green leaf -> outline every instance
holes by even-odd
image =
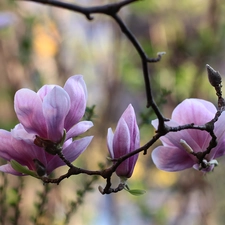
[[[17,171],[18,172],[22,173],[23,174],[30,175],[36,178],[38,178],[38,177],[35,172],[34,172],[30,170],[25,166],[23,166],[16,161],[15,160],[11,160],[10,163],[13,169]]]
[[[135,189],[132,190],[128,189],[123,189],[127,191],[131,194],[135,196],[139,196],[144,194],[147,192],[145,190],[141,190]]]

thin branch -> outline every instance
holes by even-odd
[[[69,162],[71,161],[68,161],[65,157],[62,152],[59,152],[57,153],[58,155],[62,160],[68,167],[73,168],[73,165]]]
[[[146,153],[150,146],[151,146],[162,136],[170,132],[177,132],[188,129],[194,129],[208,132],[211,136],[212,138],[209,144],[209,145],[205,151],[192,154],[197,157],[200,164],[203,161],[205,156],[210,153],[211,149],[215,147],[217,143],[216,141],[217,137],[215,135],[213,131],[214,129],[214,124],[217,120],[213,119],[211,121],[203,125],[195,125],[194,123],[173,127],[165,126],[165,130],[163,131],[157,131],[155,135],[153,136],[151,140],[141,147],[117,159],[113,160],[114,164],[110,167],[106,169],[93,171],[80,168],[74,166],[70,167],[70,168],[67,173],[59,177],[60,178],[53,179],[46,177],[39,178],[45,183],[54,183],[59,184],[63,179],[68,178],[73,175],[84,174],[90,175],[94,176],[95,175],[103,177],[106,181],[106,185],[104,189],[100,187],[99,191],[103,194],[108,194],[117,192],[123,189],[120,185],[116,189],[111,188],[111,177],[121,163],[127,159],[133,156],[142,152]]]
[[[55,0],[21,0],[24,1],[33,2],[45,4],[57,7],[62,8],[80,13],[85,15],[88,20],[92,20],[94,18],[90,15],[92,14],[96,14],[97,13],[110,15],[118,13],[121,8],[131,3],[139,1],[140,0],[126,0],[118,3],[114,3],[98,6],[88,7],[84,7],[69,3]]]
[[[152,93],[149,76],[148,66],[148,62],[158,62],[161,58],[161,56],[165,53],[158,53],[158,57],[154,59],[150,59],[146,54],[140,44],[135,37],[124,23],[117,14],[113,14],[112,17],[117,23],[120,27],[122,32],[123,32],[133,45],[137,51],[142,61],[142,65],[145,87],[146,91],[147,103],[147,107],[148,107],[152,106],[155,113],[160,121],[164,121],[164,119],[158,108],[155,103],[154,100]]]
[[[93,171],[75,167],[76,166],[71,167],[66,174],[63,175],[58,178],[54,179],[46,177],[41,177],[42,181],[45,183],[54,183],[58,184],[63,180],[66,178],[68,178],[73,175],[83,174],[92,175],[97,175],[103,177],[105,180],[106,178],[106,185],[102,192],[102,194],[108,194],[114,192],[119,192],[117,191],[121,188],[120,187],[116,189],[117,190],[111,188],[111,178],[112,174],[116,171],[117,167],[124,161],[134,155],[139,153],[143,151],[145,152],[150,146],[158,140],[160,136],[163,136],[161,134],[157,133],[150,141],[141,147],[115,160],[115,162],[112,166],[108,168],[103,170]]]

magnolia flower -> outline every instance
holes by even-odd
[[[215,124],[214,128],[214,132],[217,138],[217,146],[211,150],[209,154],[207,154],[203,160],[204,166],[207,168],[202,168],[202,163],[200,164],[196,156],[193,155],[192,152],[196,153],[205,151],[209,144],[211,137],[209,133],[205,131],[190,129],[180,131],[176,132],[171,132],[160,138],[164,146],[160,146],[153,150],[152,155],[153,161],[158,168],[167,171],[178,171],[193,167],[198,170],[205,172],[211,171],[218,163],[215,159],[225,154],[225,113],[222,113],[218,120]],[[176,126],[193,123],[197,125],[203,125],[213,119],[217,111],[214,105],[207,101],[199,99],[186,99],[175,108],[172,114],[172,117],[170,121],[165,123],[170,126]],[[158,124],[158,120],[151,121],[153,125],[157,130]]]
[[[44,85],[37,93],[28,89],[20,89],[15,95],[15,111],[20,122],[11,132],[0,130],[0,157],[11,163],[0,167],[0,171],[7,172],[16,175],[23,175],[23,171],[15,170],[15,161],[17,166],[24,166],[31,171],[35,171],[38,176],[48,175],[56,168],[65,164],[63,160],[57,155],[60,152],[69,162],[73,162],[87,147],[93,138],[92,136],[86,137],[73,141],[73,138],[83,133],[93,126],[92,121],[83,121],[79,122],[85,112],[87,96],[86,86],[82,76],[76,75],[68,79],[63,88],[56,85]]]
[[[85,112],[87,97],[87,91],[85,83],[81,75],[75,75],[68,79],[63,88],[56,85],[44,85],[37,93],[29,89],[21,89],[16,92],[14,104],[15,111],[20,122],[19,127],[16,127],[16,132],[12,131],[13,135],[15,138],[24,140],[32,138],[38,146],[42,147],[43,142],[49,141],[56,144],[61,142],[64,137],[67,140],[81,134],[94,125],[91,121],[85,121],[79,122]]]
[[[61,158],[58,157],[58,155],[52,155],[48,153],[43,149],[37,146],[29,144],[23,140],[19,140],[13,137],[10,131],[0,130],[0,158],[2,158],[9,162],[14,160],[23,166],[25,166],[30,170],[35,172],[39,176],[49,175],[53,170],[61,166],[65,165]],[[62,152],[66,159],[72,162],[85,150],[93,138],[90,136],[76,140],[72,142],[72,139],[68,140],[64,143]],[[19,172],[13,169],[12,165],[9,163],[0,166],[0,171],[8,173],[19,176],[22,175],[26,175]]]
[[[133,108],[131,104],[130,104],[124,112],[119,120],[114,135],[111,128],[108,129],[107,139],[107,143],[109,152],[112,159],[116,159],[133,151],[138,148],[139,148],[140,144],[140,138],[139,129],[137,125],[135,113]],[[116,174],[123,179],[130,178],[133,172],[135,164],[137,160],[139,154],[135,154],[135,155],[129,158],[124,161],[118,166],[116,170]]]

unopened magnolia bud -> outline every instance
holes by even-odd
[[[221,81],[221,76],[219,72],[214,70],[212,67],[207,64],[206,65],[207,70],[208,74],[208,78],[210,83],[213,87],[219,87],[217,86],[221,85],[222,79]]]

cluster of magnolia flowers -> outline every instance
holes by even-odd
[[[6,159],[7,163],[0,166],[0,171],[19,176],[29,174],[31,174],[17,169],[19,164],[40,177],[49,175],[55,169],[66,164],[59,155],[60,152],[66,160],[71,164],[86,149],[92,140],[93,136],[78,137],[93,126],[92,121],[81,121],[85,113],[87,98],[87,90],[86,85],[81,75],[76,75],[69,78],[66,82],[63,88],[56,85],[45,85],[37,92],[24,88],[17,91],[15,95],[14,106],[16,114],[20,123],[15,126],[10,132],[2,129],[0,131],[0,158]],[[178,171],[193,167],[198,170],[209,171],[217,164],[216,158],[222,156],[225,152],[225,127],[220,125],[225,123],[225,115],[223,112],[215,124],[214,132],[217,137],[218,145],[204,158],[205,168],[201,168],[197,158],[191,152],[203,152],[209,144],[211,137],[208,132],[197,130],[184,130],[177,132],[169,133],[160,138],[163,144],[152,151],[152,155],[153,161],[158,168],[167,171]],[[139,148],[140,146],[140,135],[135,113],[131,103],[124,112],[118,122],[115,133],[109,127],[107,138],[107,145],[111,159],[117,159]],[[177,126],[191,123],[200,124],[204,124],[211,120],[215,115],[216,109],[212,103],[198,99],[187,99],[181,103],[174,109],[171,120],[165,123],[170,126]],[[137,153],[121,163],[116,169],[116,173],[119,177],[127,179],[132,175],[138,157]],[[157,130],[158,120],[154,120],[152,123]]]

